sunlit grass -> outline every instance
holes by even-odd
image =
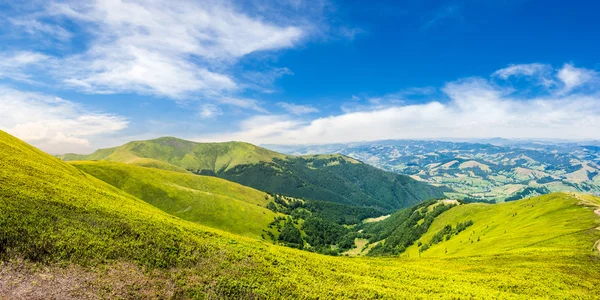
[[[405,299],[410,298],[499,298],[524,299],[547,298],[595,298],[600,292],[600,265],[597,254],[591,250],[594,241],[600,238],[599,230],[590,229],[599,222],[591,209],[577,204],[576,198],[563,194],[550,195],[545,198],[508,203],[498,207],[472,204],[454,208],[441,215],[424,238],[430,236],[446,224],[468,218],[473,219],[474,225],[459,235],[430,249],[420,258],[414,256],[399,258],[330,257],[279,246],[213,229],[172,216],[75,168],[39,151],[0,131],[0,256],[4,261],[17,257],[43,264],[58,262],[65,265],[80,265],[93,272],[119,261],[130,262],[144,270],[158,270],[166,279],[171,280],[178,295],[185,298],[204,298],[207,294],[220,298],[362,299],[377,298]],[[455,243],[468,237],[472,230],[484,232],[479,249]],[[442,254],[440,248],[457,246],[452,255]],[[500,238],[504,233],[500,228],[514,228],[507,238]],[[119,282],[107,282],[108,286],[117,286]],[[135,295],[137,289],[133,286],[130,295]],[[495,242],[485,240],[497,236]]]

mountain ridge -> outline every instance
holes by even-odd
[[[381,170],[344,155],[336,154],[296,156],[283,154],[244,142],[201,143],[170,137],[164,137],[145,141],[132,141],[121,146],[99,150],[89,155],[65,155],[61,157],[64,161],[83,160],[106,160],[182,172],[186,171],[198,174],[218,177],[245,185],[259,190],[305,199],[334,202],[353,206],[376,207],[380,209],[382,214],[432,198],[442,197],[451,190],[444,187],[436,187],[415,180],[407,176],[395,174]]]
[[[600,223],[591,209],[576,205],[575,201],[559,201],[555,204],[571,213],[565,220],[578,220],[566,225],[578,227],[571,237],[579,243],[549,244],[524,250],[516,249],[492,254],[470,251],[468,256],[447,255],[442,248],[459,244],[464,238],[458,235],[427,250],[427,257],[392,258],[332,257],[297,250],[239,236],[183,220],[168,214],[135,197],[0,131],[0,274],[0,297],[31,299],[50,294],[56,298],[154,298],[295,299],[310,298],[395,299],[440,297],[445,298],[568,298],[593,299],[600,291],[598,253],[590,251],[600,232],[589,228]],[[462,210],[451,209],[437,217],[427,235],[432,235],[446,224],[472,218],[483,231],[490,221],[478,212],[467,208],[485,206],[467,203]],[[524,220],[514,214],[525,218],[531,204],[537,208],[551,203],[533,200],[505,204],[509,208],[519,207],[519,211],[506,210],[505,220]],[[553,225],[552,216],[531,210],[528,219],[547,222],[546,231],[553,237],[559,237],[561,227]],[[526,247],[531,237],[522,231],[515,231]],[[464,215],[460,212],[472,211],[474,216]],[[498,239],[497,243],[506,245],[505,239]],[[470,236],[470,229],[460,234]],[[474,242],[471,246],[485,245]],[[491,231],[481,239],[490,237]]]

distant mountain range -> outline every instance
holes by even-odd
[[[448,196],[480,201],[497,201],[514,200],[557,191],[569,191],[590,193],[600,195],[600,146],[595,142],[559,143],[544,141],[529,141],[497,139],[492,139],[484,143],[406,140],[308,146],[265,145],[265,147],[289,154],[322,153],[337,153],[349,156],[382,169],[410,176],[415,179],[436,185],[443,185],[453,189],[458,193],[447,193]]]

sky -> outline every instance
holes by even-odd
[[[50,153],[92,153],[95,149],[116,146],[130,141],[172,136],[203,142],[237,140],[260,144],[316,144],[397,139],[502,138],[600,140],[600,22],[598,1],[470,0],[431,1],[419,0],[393,1],[280,0],[214,1],[174,1],[160,0],[20,1],[0,0],[0,128]]]

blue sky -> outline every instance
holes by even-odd
[[[256,143],[307,144],[412,138],[525,138],[600,139],[600,110],[600,38],[600,4],[595,1],[485,1],[481,0],[445,1],[307,1],[299,0],[277,1],[137,1],[99,0],[95,1],[0,1],[0,128],[52,153],[86,152],[131,141],[169,135],[200,141],[240,140]]]

